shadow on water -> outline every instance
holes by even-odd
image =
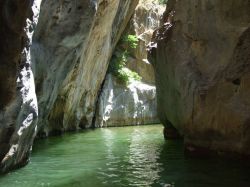
[[[175,141],[167,140],[163,146],[158,162],[162,164],[164,168],[160,175],[161,177],[157,184],[152,185],[154,186],[158,186],[158,184],[175,184],[171,186],[180,187],[242,187],[246,187],[250,186],[250,177],[249,179],[250,169],[249,164],[242,161],[233,160],[220,158],[207,158],[199,159],[195,158],[185,157],[184,152],[184,146],[182,141]]]

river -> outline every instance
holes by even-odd
[[[30,163],[27,166],[0,177],[0,187],[48,187],[52,186],[65,187],[96,187],[149,186],[162,187],[166,186],[183,187],[250,187],[250,168],[242,162],[222,159],[198,159],[186,158],[183,153],[183,142],[179,140],[172,140],[164,141],[162,134],[162,125],[150,125],[146,126],[108,128],[89,130],[78,133],[70,133],[57,137],[51,137],[47,139],[37,140],[34,145]]]

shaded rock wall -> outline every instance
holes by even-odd
[[[212,0],[202,1],[196,0],[192,1],[186,0],[179,1],[169,0],[165,15],[163,19],[164,25],[153,34],[158,47],[151,50],[151,54],[155,65],[159,117],[166,127],[174,127],[183,135],[188,149],[193,151],[198,147],[207,148],[211,150],[222,151],[227,151],[250,155],[250,83],[250,2],[243,0],[224,0],[216,1]]]
[[[32,36],[38,19],[40,4],[40,0],[36,0],[32,1],[28,0],[2,0],[0,3],[0,82],[0,162],[0,172],[5,172],[11,169],[18,167],[27,163],[30,151],[36,132],[36,125],[38,112],[33,73],[31,69],[30,50],[30,46],[32,42]]]
[[[34,61],[35,79],[40,111],[38,126],[42,128],[41,133],[46,135],[59,133],[63,131],[73,130],[90,127],[94,116],[96,103],[98,92],[105,76],[109,60],[115,45],[133,13],[138,1],[136,0],[95,0],[63,1],[57,2],[44,0],[41,9],[41,15],[39,21],[38,28],[36,31],[32,48],[32,60]]]

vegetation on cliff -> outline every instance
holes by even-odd
[[[118,45],[120,46],[124,46],[125,49],[119,50],[118,48],[112,57],[108,71],[112,74],[123,84],[128,84],[134,80],[140,81],[141,79],[141,77],[135,72],[125,67],[128,60],[130,54],[129,50],[134,49],[137,47],[139,39],[134,35],[127,35],[123,36]]]
[[[166,4],[167,2],[167,0],[158,0],[159,4]]]

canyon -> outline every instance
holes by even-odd
[[[165,139],[183,137],[186,151],[191,152],[214,152],[218,154],[229,153],[250,157],[250,102],[249,98],[250,62],[250,2],[242,0],[201,1],[197,0],[168,0],[166,8],[157,1],[151,0],[62,0],[57,2],[46,0],[3,0],[0,4],[0,107],[0,171],[4,173],[28,163],[34,139],[61,134],[65,132],[98,127],[137,125],[161,122],[165,128],[164,133]],[[109,70],[114,60],[122,51],[126,51],[126,62],[122,68],[133,75],[137,80],[131,78],[125,83],[121,83],[116,75]],[[129,47],[130,43],[123,42],[126,35],[136,37],[136,46]]]

